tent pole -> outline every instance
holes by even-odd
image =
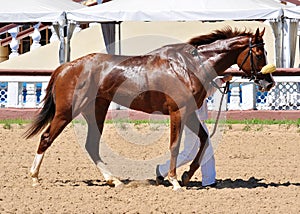
[[[71,48],[71,40],[74,30],[76,26],[76,22],[72,21],[68,21],[67,28],[67,36],[66,51],[66,62],[70,62]]]
[[[59,63],[62,64],[65,62],[65,42],[63,32],[63,27],[60,23],[56,22],[55,22],[52,24],[55,31],[58,37],[60,42],[59,49]]]
[[[117,48],[119,48],[118,52],[120,56],[121,54],[121,22],[118,22],[118,39],[119,47]]]

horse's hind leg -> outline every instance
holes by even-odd
[[[39,185],[38,184],[38,177],[40,166],[41,166],[45,151],[49,148],[52,143],[61,132],[67,125],[71,120],[71,117],[67,117],[64,113],[59,115],[55,115],[53,119],[50,124],[41,136],[40,142],[38,147],[37,154],[36,154],[31,168],[30,171],[31,176],[33,180],[33,186]]]
[[[100,98],[96,98],[95,103],[91,103],[82,113],[86,120],[88,124],[88,130],[86,142],[85,147],[90,157],[100,170],[102,174],[107,182],[107,183],[112,184],[116,186],[118,186],[122,184],[119,180],[111,175],[111,174],[106,168],[102,160],[101,159],[99,154],[100,140],[103,130],[104,122],[108,108],[109,108],[110,101]]]
[[[200,164],[206,149],[208,145],[207,141],[208,137],[208,135],[207,133],[200,122],[195,112],[193,112],[189,117],[186,123],[186,126],[195,133],[199,137],[200,141],[200,147],[196,156],[190,166],[190,167],[189,171],[183,173],[182,178],[182,183],[185,187],[189,182],[189,181],[194,174],[196,170],[200,167]]]

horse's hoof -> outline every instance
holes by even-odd
[[[182,179],[182,184],[183,186],[187,186],[189,182],[190,179],[187,171],[186,171],[182,174],[181,181]]]
[[[168,176],[169,183],[170,182],[173,186],[173,190],[176,191],[181,191],[181,187],[178,181],[176,176],[172,177]]]
[[[107,180],[106,183],[108,185],[111,187],[115,186],[114,185],[113,180]]]
[[[106,182],[109,186],[114,187],[122,187],[125,185],[119,180],[114,178],[112,179],[106,181]]]
[[[123,183],[119,180],[114,180],[113,183],[115,187],[116,188],[120,188],[124,187],[124,183]]]
[[[32,183],[33,181],[32,186],[35,187],[40,185],[38,178],[32,178]]]
[[[176,187],[174,186],[172,190],[178,192],[183,192],[183,188],[181,187]]]

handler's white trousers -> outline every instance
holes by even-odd
[[[178,168],[179,167],[189,162],[193,161],[199,149],[200,145],[200,141],[197,135],[192,132],[191,130],[186,127],[184,128],[185,134],[184,145],[184,149],[178,154],[176,167]],[[213,150],[210,139],[208,136],[208,146],[205,151],[204,155],[201,162],[202,184],[204,186],[206,186],[215,183],[216,172],[215,167],[215,162]],[[159,170],[160,174],[164,177],[166,177],[168,173],[170,165],[170,159],[163,164],[159,165]],[[203,127],[206,131],[208,135],[209,135],[207,127],[205,123],[201,121],[201,123]]]

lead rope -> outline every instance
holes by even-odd
[[[223,101],[224,97],[224,95],[228,93],[229,89],[230,82],[228,82],[230,81],[226,82],[226,84],[224,88],[224,91],[221,91],[220,87],[217,87],[218,89],[222,94],[219,107],[218,112],[216,119],[216,120],[212,133],[211,132],[210,137],[211,139],[214,135],[216,131],[219,121],[219,119],[221,111]]]

